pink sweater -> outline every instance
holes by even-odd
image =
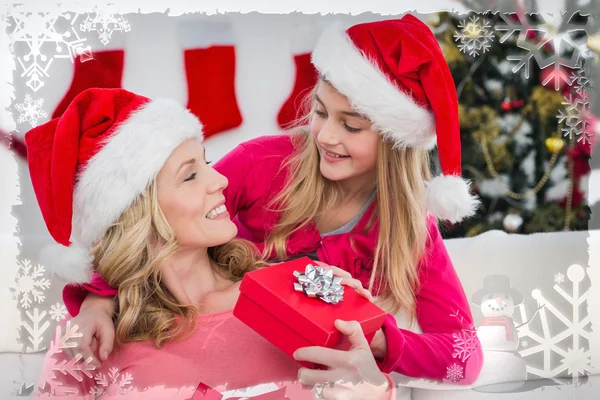
[[[68,347],[68,335],[76,331],[76,327],[64,320],[57,328],[55,339],[46,355],[42,373],[38,383],[39,391],[36,398],[58,397],[66,394],[83,399],[95,399],[94,395],[112,396],[130,399],[182,399],[199,398],[214,399],[247,397],[259,400],[301,400],[315,398],[310,390],[304,388],[297,380],[299,364],[234,317],[232,310],[199,317],[197,330],[189,337],[179,342],[166,342],[162,349],[156,349],[151,342],[132,343],[116,348],[100,369],[95,370],[83,360],[69,360],[62,351],[62,347]],[[393,399],[396,391],[392,387],[385,399]],[[196,390],[199,386],[213,388],[205,393]],[[66,339],[62,341],[56,341],[56,336]]]
[[[381,370],[386,373],[394,371],[411,377],[444,380],[460,384],[471,384],[476,380],[481,369],[483,357],[480,343],[476,335],[469,304],[446,249],[435,220],[431,216],[428,221],[429,237],[426,254],[421,263],[420,276],[421,288],[417,295],[417,321],[423,333],[419,334],[407,329],[400,329],[394,316],[388,315],[383,328],[387,342],[387,357],[379,363]],[[260,137],[241,144],[221,159],[214,168],[228,178],[229,184],[225,192],[226,206],[239,228],[239,236],[252,241],[262,250],[266,233],[277,223],[280,215],[266,209],[267,205],[283,188],[288,178],[288,168],[282,168],[284,160],[295,150],[288,134]],[[373,255],[378,236],[378,225],[377,220],[369,230],[367,224],[376,207],[374,201],[351,232],[322,237],[314,222],[293,233],[287,243],[288,256],[302,256],[316,251],[320,260],[348,271],[367,288],[373,264]],[[66,286],[63,296],[66,305],[71,315],[76,315],[87,291],[106,296],[116,295],[117,291],[109,286],[96,274],[88,286]]]

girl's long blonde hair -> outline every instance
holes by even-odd
[[[92,251],[95,269],[110,286],[118,288],[118,310],[115,316],[116,334],[117,344],[130,342],[152,340],[158,349],[168,340],[183,338],[192,333],[198,312],[193,306],[180,304],[161,281],[161,268],[167,259],[175,253],[179,245],[167,221],[158,204],[156,179],[148,187],[111,227]],[[228,243],[207,249],[209,256],[216,266],[215,271],[231,281],[239,281],[245,273],[265,265],[255,247],[249,242],[237,238]]]
[[[418,275],[420,261],[424,254],[428,235],[425,202],[425,181],[431,180],[429,154],[426,150],[409,148],[397,149],[390,142],[380,139],[376,166],[377,180],[376,206],[374,215],[379,225],[377,243],[373,258],[373,265],[369,288],[373,290],[377,281],[379,302],[388,312],[395,313],[401,310],[412,320],[416,312],[416,294],[419,288]],[[297,131],[291,133],[296,150],[286,162],[291,179],[282,192],[271,202],[270,207],[281,213],[281,220],[266,237],[263,258],[274,252],[281,259],[286,259],[286,242],[290,235],[341,202],[342,194],[338,183],[327,180],[320,172],[318,147],[307,126],[301,126]],[[305,108],[309,110],[298,125],[306,125],[314,112],[314,97],[318,84],[307,98]],[[373,227],[372,219],[366,229]]]

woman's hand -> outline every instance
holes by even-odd
[[[353,278],[349,272],[342,269],[338,267],[329,265],[320,261],[313,262],[326,270],[332,269],[334,276],[342,278],[342,285],[350,287],[357,291],[361,296],[366,298],[370,301],[374,300],[373,299],[372,294],[368,290],[363,287],[361,282],[357,279]]]
[[[307,347],[299,349],[294,353],[294,358],[299,361],[303,361],[315,363],[328,367],[328,370],[315,370],[304,368],[299,369],[298,378],[303,384],[314,388],[318,398],[324,399],[365,400],[375,400],[386,399],[389,395],[390,385],[388,379],[379,369],[360,325],[357,321],[345,321],[337,320],[335,324],[336,328],[347,337],[350,344],[350,349],[346,351],[320,347]]]
[[[69,341],[77,343],[75,347],[68,348],[64,348],[63,351],[69,359],[75,358],[79,354],[83,355],[83,359],[93,358],[91,364],[100,367],[102,361],[106,360],[112,351],[114,342],[115,332],[112,316],[114,312],[115,305],[113,297],[104,297],[89,293],[81,306],[80,313],[71,322],[71,326],[77,326],[77,332],[82,335],[77,338],[70,338]]]

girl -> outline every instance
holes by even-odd
[[[120,89],[90,89],[77,96],[62,116],[27,133],[30,172],[36,195],[49,231],[58,244],[54,250],[80,261],[72,265],[75,269],[57,271],[66,279],[84,279],[93,267],[106,282],[119,289],[115,328],[119,346],[99,370],[83,360],[65,367],[67,360],[62,351],[76,330],[71,321],[63,322],[47,355],[37,394],[41,398],[68,394],[93,399],[97,395],[123,394],[128,398],[149,398],[190,399],[199,384],[228,391],[276,382],[295,382],[299,364],[232,316],[232,310],[239,295],[239,284],[244,273],[264,266],[252,244],[235,237],[238,231],[225,210],[223,193],[228,183],[226,178],[207,165],[202,144],[202,127],[197,119],[174,102],[166,100],[151,100]],[[293,385],[287,395],[291,399],[306,398],[311,393]],[[363,291],[359,282],[346,277],[344,283]],[[281,399],[287,393],[284,387],[274,393]]]
[[[335,24],[323,33],[312,55],[312,60],[321,77],[313,94],[308,127],[292,134],[261,137],[239,145],[215,165],[215,169],[227,177],[230,183],[225,192],[227,209],[240,229],[239,235],[255,243],[269,260],[281,260],[307,255],[347,271],[377,295],[377,300],[390,314],[370,346],[381,370],[417,378],[448,379],[460,384],[473,384],[481,369],[482,353],[467,300],[437,227],[437,218],[457,222],[475,212],[477,201],[469,192],[469,183],[461,180],[460,145],[458,106],[454,83],[438,43],[428,27],[411,14],[399,19],[358,24],[344,31]],[[89,356],[99,350],[99,357],[104,358],[111,351],[113,332],[109,320],[114,308],[111,296],[118,293],[96,275],[88,286],[65,288],[64,301],[74,315],[82,308],[76,320],[85,334],[78,350]],[[428,151],[436,145],[443,175],[430,179]],[[302,380],[313,384],[323,378],[324,371],[299,371]],[[353,360],[351,353],[342,354],[329,352],[337,360]],[[466,348],[456,348],[457,338],[465,338]],[[338,365],[329,365],[333,371],[342,367]],[[302,350],[297,357],[307,357]]]

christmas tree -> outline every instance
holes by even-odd
[[[459,224],[441,226],[445,238],[473,236],[494,229],[518,233],[549,232],[563,230],[587,230],[591,211],[585,200],[586,181],[581,179],[590,172],[589,162],[592,145],[596,138],[596,123],[590,108],[590,91],[589,66],[594,63],[593,52],[587,46],[586,27],[590,18],[580,13],[564,14],[560,26],[548,24],[539,14],[526,13],[522,10],[516,13],[473,12],[465,16],[448,13],[438,13],[428,18],[450,66],[457,88],[461,126],[463,176],[473,182],[473,190],[481,200],[480,208],[475,216]]]

